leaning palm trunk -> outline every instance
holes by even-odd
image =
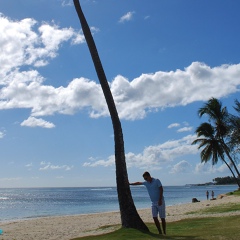
[[[222,138],[220,141],[222,145],[225,152],[234,168],[237,174],[239,179],[240,179],[240,174],[238,169],[234,161],[229,152],[229,148],[228,147]]]
[[[74,4],[79,18],[86,41],[88,45],[95,68],[105,97],[112,121],[114,131],[115,149],[116,178],[117,186],[118,197],[120,209],[122,226],[142,230],[149,231],[147,227],[142,220],[137,212],[136,208],[133,201],[129,185],[126,164],[125,157],[124,144],[121,124],[111,91],[106,78],[98,53],[94,40],[91,33],[87,22],[83,13],[80,5],[79,0],[74,0]]]
[[[240,178],[235,176],[235,175],[230,165],[222,158],[221,157],[222,160],[227,166],[231,172],[234,178],[235,179],[239,189],[240,189]]]

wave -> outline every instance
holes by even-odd
[[[106,191],[114,189],[112,188],[95,188],[91,189],[91,191]]]
[[[10,198],[6,197],[0,197],[0,200],[8,200]]]

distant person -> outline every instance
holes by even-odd
[[[161,219],[163,232],[165,235],[166,233],[166,219],[165,221],[166,215],[165,202],[163,194],[163,188],[161,183],[159,179],[151,177],[150,173],[148,172],[144,172],[143,177],[145,181],[143,182],[139,182],[129,183],[129,185],[142,185],[146,186],[149,195],[152,202],[152,214],[154,222],[158,230],[159,234],[162,234],[160,223],[158,219],[158,213]]]
[[[206,191],[206,195],[208,201],[209,198],[209,191]]]
[[[212,191],[212,199],[214,199],[214,191]]]

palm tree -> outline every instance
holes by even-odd
[[[122,226],[129,228],[133,228],[146,231],[149,231],[148,227],[145,224],[140,217],[137,211],[133,201],[129,185],[127,170],[126,166],[124,144],[122,129],[118,114],[112,94],[103,68],[100,60],[96,46],[87,22],[83,13],[80,5],[79,0],[74,0],[74,4],[81,24],[84,35],[89,48],[94,65],[105,97],[112,121],[114,133],[115,149],[116,178],[117,186],[118,197],[120,209]]]
[[[209,118],[209,120],[214,122],[216,134],[216,137],[221,138],[222,138],[227,135],[228,128],[227,124],[228,112],[226,107],[222,107],[222,103],[217,99],[215,98],[211,98],[203,107],[198,110],[198,113],[201,118],[204,114],[207,114]]]
[[[217,164],[219,158],[225,163],[231,172],[237,183],[240,189],[240,179],[237,178],[232,170],[231,166],[225,161],[224,154],[224,150],[221,144],[217,138],[216,140],[215,134],[215,130],[213,126],[209,123],[203,123],[196,129],[196,133],[198,138],[191,143],[194,144],[199,144],[198,149],[203,148],[200,155],[201,157],[201,162],[207,163],[210,159],[211,160],[213,165]]]
[[[237,100],[235,100],[235,104],[234,109],[237,111],[238,115],[239,116],[230,115],[230,128],[231,128],[230,133],[230,137],[229,143],[232,150],[234,151],[234,148],[238,154],[240,151],[240,102]]]
[[[201,118],[205,113],[209,117],[209,121],[213,123],[214,127],[214,135],[221,145],[225,153],[229,159],[236,172],[238,176],[238,178],[240,178],[240,174],[235,162],[230,153],[230,148],[225,141],[226,138],[228,138],[231,129],[229,123],[229,115],[226,107],[222,107],[222,103],[217,99],[215,98],[211,98],[203,107],[198,110],[198,113]]]

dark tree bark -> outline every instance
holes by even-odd
[[[115,104],[108,82],[103,68],[100,60],[96,46],[89,27],[81,8],[79,0],[73,0],[82,28],[86,41],[88,45],[95,68],[105,97],[110,114],[113,126],[114,133],[115,147],[116,178],[118,197],[120,209],[122,226],[129,228],[133,228],[146,231],[149,231],[148,227],[144,223],[140,217],[137,211],[133,201],[129,185],[127,170],[126,166],[124,144],[122,129],[117,110]]]

